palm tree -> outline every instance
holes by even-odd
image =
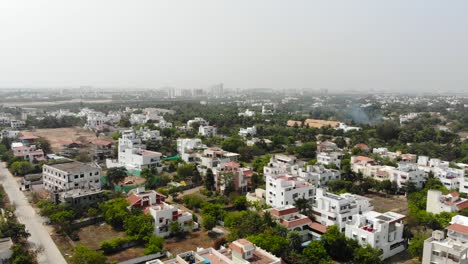
[[[107,178],[109,185],[110,188],[114,187],[114,185],[125,179],[126,176],[127,178],[128,173],[125,167],[113,167],[115,168],[110,168],[107,172]]]

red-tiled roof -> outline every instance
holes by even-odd
[[[161,155],[161,153],[152,151],[145,150],[144,152],[143,150],[141,154],[144,156],[159,155]]]
[[[313,222],[308,226],[313,230],[318,231],[318,232],[323,234],[324,233],[327,231],[327,227],[326,226],[321,224],[317,222]]]
[[[102,140],[97,140],[93,142],[95,145],[100,145],[105,146],[114,144],[110,141]]]
[[[290,208],[284,209],[273,208],[270,212],[271,214],[277,216],[281,216],[285,215],[299,212],[297,208],[293,207]]]
[[[30,148],[26,146],[20,146],[18,147],[14,147],[11,149],[16,150],[27,150]]]
[[[457,192],[452,192],[449,194],[453,197],[459,197],[459,193]]]
[[[357,162],[365,161],[366,162],[372,162],[375,160],[369,157],[363,156],[356,156],[354,160],[355,164]]]
[[[462,202],[457,204],[456,206],[459,211],[460,209],[460,211],[466,208],[468,208],[468,200],[466,200]]]
[[[231,162],[226,163],[225,165],[226,167],[235,168],[239,168],[240,166],[240,164],[236,162],[231,161]]]
[[[308,218],[307,217],[305,218],[296,219],[289,221],[282,219],[280,221],[281,224],[287,228],[291,228],[304,225],[306,224],[310,224],[312,221]]]
[[[369,148],[366,144],[362,143],[357,144],[355,147],[357,147],[361,149],[368,149]]]
[[[136,203],[141,200],[141,199],[142,198],[137,195],[134,194],[130,195],[128,198],[127,196],[127,201],[128,201],[130,205],[134,205]]]
[[[463,225],[459,224],[453,224],[449,226],[448,225],[447,229],[450,230],[460,233],[467,234],[468,236],[468,226]]]

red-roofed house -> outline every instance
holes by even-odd
[[[93,156],[96,161],[103,161],[107,158],[108,158],[112,157],[114,148],[114,143],[110,141],[102,140],[97,140],[93,142]]]
[[[356,147],[362,150],[362,151],[369,152],[370,148],[368,147],[369,146],[363,143],[358,143],[360,144],[356,144],[355,147]]]
[[[59,151],[60,155],[67,157],[73,157],[80,153],[79,152],[83,145],[83,143],[79,141],[71,140],[66,140],[59,142],[60,146],[59,147]]]
[[[226,163],[220,164],[217,167],[213,168],[213,173],[215,178],[215,182],[216,190],[223,193],[226,188],[227,184],[228,180],[230,184],[232,184],[233,189],[243,192],[247,192],[251,184],[251,178],[254,172],[250,168],[240,167],[239,163],[232,161]]]
[[[35,144],[36,144],[39,138],[39,137],[31,135],[29,136],[23,136],[19,137],[19,140],[24,144],[22,145],[29,146]]]
[[[458,192],[453,192],[444,196],[441,191],[435,190],[428,190],[427,196],[426,211],[436,214],[439,214],[443,212],[457,212],[462,210],[468,207],[468,199],[462,198],[460,197]]]
[[[25,146],[20,143],[19,145],[12,146],[11,150],[12,150],[14,156],[17,157],[21,157],[30,162],[38,161],[42,161],[45,160],[44,154],[43,150],[39,149],[38,148],[37,150],[35,145],[27,146]]]
[[[131,190],[127,198],[130,207],[135,208],[145,209],[150,206],[160,204],[165,201],[166,197],[164,195],[160,194],[153,190],[147,191],[146,192],[144,187],[141,187]]]
[[[290,231],[297,231],[301,236],[302,241],[309,241],[312,237],[310,234],[310,227],[309,227],[312,223],[311,219],[304,215],[299,213],[298,209],[291,205],[285,207],[279,208],[268,209],[267,211],[271,214],[272,218],[276,220],[279,224],[283,226]]]

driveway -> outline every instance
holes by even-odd
[[[37,257],[38,263],[44,263],[65,264],[67,263],[61,253],[52,239],[46,226],[44,225],[45,219],[36,213],[33,207],[31,206],[23,192],[19,190],[19,185],[11,174],[6,168],[4,163],[1,163],[0,168],[0,180],[11,202],[16,208],[15,214],[19,222],[25,225],[27,231],[32,235],[27,239],[33,249],[39,249]]]

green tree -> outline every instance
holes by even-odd
[[[252,235],[247,237],[248,240],[257,246],[272,253],[277,256],[280,256],[285,253],[284,249],[288,247],[288,241],[282,237],[281,236],[266,234],[258,234],[256,235]]]
[[[180,223],[176,221],[172,221],[169,226],[170,231],[170,235],[179,239],[181,239],[185,238],[186,234],[186,233],[183,228],[183,227]]]
[[[144,252],[145,255],[159,253],[157,252],[162,252],[162,251],[164,247],[164,240],[162,237],[158,237],[153,235],[149,238],[147,245],[146,243],[146,248]]]
[[[100,206],[103,216],[106,222],[113,226],[114,228],[121,229],[123,228],[124,222],[129,216],[129,213],[127,209],[128,203],[125,198],[115,198],[117,199],[110,200],[103,203]]]
[[[300,252],[302,249],[302,239],[299,232],[297,231],[289,231],[287,235],[287,239],[289,248],[297,252]]]
[[[309,263],[326,264],[331,263],[330,257],[329,256],[323,244],[319,241],[312,241],[303,251],[302,253],[304,260],[305,263]]]
[[[418,257],[420,261],[422,259],[424,244],[425,239],[427,239],[428,238],[424,235],[422,234],[418,234],[414,236],[410,241],[408,248],[409,253],[414,257]]]
[[[246,197],[247,196],[238,196],[234,201],[233,203],[234,207],[238,210],[246,210],[248,205],[248,203]]]
[[[139,215],[133,215],[129,217],[124,220],[124,228],[127,235],[134,237],[139,240],[143,240],[145,241],[149,240],[153,233],[154,229],[153,222],[154,224],[154,219],[151,215],[141,214]]]
[[[244,141],[241,137],[237,136],[233,136],[235,137],[230,137],[225,139],[221,144],[222,149],[228,151],[235,152],[239,152],[239,149],[242,147],[246,146],[245,142]]]
[[[23,176],[29,173],[33,170],[33,168],[32,164],[27,161],[16,161],[11,164],[10,171],[15,175]]]
[[[353,252],[358,244],[347,243],[350,241],[346,239],[343,233],[341,233],[337,226],[332,226],[328,228],[326,233],[321,236],[321,240],[329,256],[338,261],[343,262],[349,261],[353,259]]]
[[[82,245],[78,245],[75,249],[75,252],[70,261],[71,261],[72,264],[105,264],[106,262],[106,257],[101,253],[103,252],[98,252],[90,249]]]
[[[202,223],[203,227],[207,230],[209,230],[213,229],[216,225],[217,220],[216,219],[214,216],[207,214],[203,216],[203,220]]]
[[[309,199],[302,197],[300,198],[298,198],[294,199],[294,204],[297,209],[301,212],[301,214],[307,215],[311,215],[312,209],[312,205]]]
[[[107,175],[106,173],[107,179],[111,187],[115,186],[117,184],[123,180],[127,177],[128,173],[125,167],[115,167],[107,170]]]
[[[301,158],[307,158],[311,159],[315,158],[316,152],[316,143],[312,142],[308,142],[303,144],[296,149],[296,154]]]
[[[206,189],[210,191],[213,191],[215,186],[215,181],[213,173],[211,169],[209,168],[208,168],[206,173],[205,180],[204,184]]]
[[[382,259],[381,261],[380,256],[382,254],[381,250],[377,249],[374,248],[369,245],[364,246],[366,247],[359,247],[354,251],[354,255],[353,259],[354,263],[367,264],[377,264],[382,263]]]

